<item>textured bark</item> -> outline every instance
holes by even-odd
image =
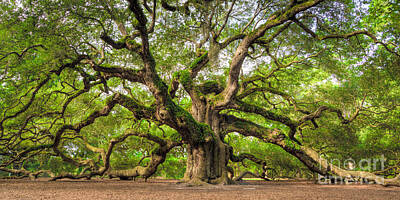
[[[226,145],[216,141],[212,142],[195,146],[188,145],[188,151],[187,166],[185,174],[184,181],[192,184],[196,185],[204,183],[223,184],[228,184],[232,183],[228,176],[228,169],[227,165],[228,161],[228,154]]]
[[[221,184],[231,184],[232,180],[228,176],[229,169],[227,166],[230,153],[228,145],[223,142],[223,138],[220,134],[220,118],[217,113],[211,109],[212,108],[204,103],[202,106],[197,107],[193,106],[192,108],[193,114],[198,122],[207,123],[213,131],[213,135],[212,139],[200,144],[187,144],[187,151],[188,155],[187,162],[187,166],[185,174],[184,181],[190,184],[199,185],[206,183]]]

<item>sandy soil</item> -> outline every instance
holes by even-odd
[[[377,185],[317,185],[310,182],[294,182],[282,181],[276,182],[254,181],[248,181],[244,182],[240,185],[232,185],[226,186],[216,185],[196,187],[188,187],[181,184],[176,184],[178,181],[152,179],[145,182],[140,180],[136,181],[121,181],[116,179],[110,180],[106,179],[84,180],[59,180],[55,182],[50,182],[45,179],[40,179],[33,181],[27,179],[21,180],[10,180],[0,179],[0,199],[94,199],[98,200],[103,199],[187,199],[283,199],[287,200],[292,199],[394,199],[400,199],[400,188],[394,187],[384,187]]]

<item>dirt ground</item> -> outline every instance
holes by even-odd
[[[34,181],[28,179],[18,180],[12,180],[0,179],[0,199],[94,199],[98,200],[105,199],[176,199],[279,199],[355,199],[400,199],[400,188],[394,187],[384,187],[377,185],[317,185],[310,182],[276,181],[271,182],[259,181],[246,181],[239,185],[231,185],[225,186],[217,185],[194,187],[188,187],[181,184],[177,184],[177,181],[152,179],[145,183],[141,180],[133,181],[122,181],[115,179],[111,180],[107,179],[81,180],[59,180],[54,182],[50,182],[42,178]]]

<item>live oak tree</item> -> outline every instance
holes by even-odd
[[[334,142],[358,141],[356,136],[365,137],[391,132],[391,137],[385,139],[394,150],[388,158],[395,161],[398,124],[399,70],[399,8],[396,3],[377,0],[369,1],[325,1],[321,0],[259,1],[188,0],[184,1],[135,1],[80,1],[76,0],[42,1],[6,1],[1,7],[1,67],[0,170],[25,176],[35,177],[42,173],[48,173],[55,180],[61,178],[86,178],[105,175],[123,178],[152,176],[171,150],[176,147],[184,147],[187,160],[184,181],[192,184],[215,183],[233,184],[231,162],[242,162],[245,158],[262,166],[265,172],[268,167],[265,160],[246,152],[237,153],[225,139],[234,133],[278,146],[301,161],[309,170],[323,175],[334,174],[346,177],[360,177],[386,185],[399,185],[399,176],[383,181],[373,172],[347,170],[327,163],[329,152],[338,149]],[[117,147],[133,137],[143,138],[151,142],[153,149],[149,151],[147,164],[119,170],[112,166],[110,160]],[[75,173],[57,173],[47,170],[27,170],[20,166],[39,156],[56,156],[80,170]],[[91,154],[76,153],[84,149]]]

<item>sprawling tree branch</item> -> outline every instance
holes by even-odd
[[[243,111],[245,112],[257,114],[269,120],[275,121],[284,124],[290,128],[290,132],[289,135],[292,139],[296,139],[294,137],[298,123],[286,116],[280,115],[265,109],[261,107],[259,107],[255,105],[249,104],[239,100],[236,100],[232,107],[233,108],[237,110]]]
[[[379,184],[386,186],[400,186],[400,174],[396,178],[390,179],[385,179],[370,172],[345,170],[330,163],[325,159],[321,157],[318,153],[310,148],[303,145],[299,145],[283,135],[284,134],[279,134],[279,130],[271,131],[271,130],[253,123],[252,122],[231,116],[225,115],[225,122],[224,126],[228,132],[237,132],[245,136],[252,136],[257,138],[265,142],[274,144],[279,146],[289,153],[297,158],[307,167],[312,171],[318,173],[322,175],[334,174],[338,175],[342,177],[353,178],[362,178],[366,179],[370,181],[374,181]]]
[[[144,78],[143,80],[144,72],[143,70],[125,69],[127,68],[117,67],[105,67],[92,63],[92,65],[93,69],[99,72],[103,72],[104,75],[107,79],[112,77],[116,77],[124,79],[129,81],[134,82],[144,83]]]
[[[400,57],[400,54],[394,50],[390,48],[389,49],[389,45],[377,39],[377,37],[373,34],[372,33],[365,30],[361,30],[355,31],[345,34],[334,34],[323,36],[319,36],[310,29],[305,25],[295,18],[293,18],[292,21],[293,21],[300,27],[314,38],[318,40],[336,39],[339,38],[347,39],[358,35],[365,35],[372,39],[374,42],[374,43],[382,45],[388,51]]]
[[[324,0],[311,0],[309,1],[303,2],[294,6],[289,8],[281,13],[277,13],[271,16],[270,17],[267,22],[246,36],[241,42],[236,50],[231,62],[229,76],[227,86],[223,92],[224,96],[224,101],[219,103],[218,107],[222,107],[230,103],[238,90],[238,81],[241,68],[245,59],[248,54],[248,48],[257,40],[264,35],[266,31],[272,28],[283,24],[292,18],[298,13],[308,9],[315,6]]]
[[[130,177],[134,178],[140,176],[144,177],[146,179],[153,175],[156,171],[158,166],[165,161],[167,153],[173,148],[180,145],[182,143],[173,141],[161,139],[161,138],[151,134],[141,133],[137,132],[133,130],[127,130],[127,133],[136,136],[146,138],[158,144],[158,146],[153,149],[150,154],[150,160],[146,167],[141,166],[137,166],[131,169],[123,170],[109,170],[106,174],[112,177],[119,177],[123,179]]]

